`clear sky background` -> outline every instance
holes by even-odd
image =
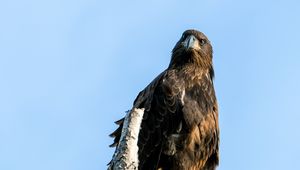
[[[184,30],[191,28],[200,30],[208,36],[214,46],[215,85],[219,106],[221,137],[220,155],[221,159],[219,170],[268,170],[299,169],[300,137],[299,127],[300,67],[300,2],[296,0],[253,0],[249,1],[217,0],[198,1],[154,0],[144,1],[50,0],[42,1],[0,0],[0,170],[105,170],[114,150],[107,146],[113,141],[107,135],[117,127],[112,123],[123,116],[125,111],[130,109],[137,94],[157,75],[166,68],[169,62],[171,50]]]

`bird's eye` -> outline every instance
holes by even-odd
[[[206,42],[206,40],[204,39],[200,39],[199,43],[200,41],[200,45],[204,45]]]

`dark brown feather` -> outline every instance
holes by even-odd
[[[123,123],[124,119],[123,117],[122,119],[115,121],[115,124],[120,125]]]

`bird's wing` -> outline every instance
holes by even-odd
[[[181,90],[181,83],[180,83],[175,70],[167,70],[160,78],[153,82],[156,84],[154,89],[150,91],[148,98],[152,100],[150,101],[146,100],[144,105],[145,109],[143,120],[141,126],[138,143],[139,149],[139,159],[140,163],[139,166],[143,169],[156,169],[157,165],[158,165],[163,146],[166,139],[169,134],[173,133],[178,126],[180,121],[180,105],[179,94]]]
[[[133,108],[145,108],[145,109],[145,113],[147,111],[149,111],[151,104],[152,98],[153,95],[152,95],[155,88],[160,81],[160,79],[164,76],[165,72],[163,72],[153,80],[145,89],[140,92],[136,98],[133,103]],[[120,139],[123,126],[124,118],[124,117],[116,121],[115,122],[116,125],[120,125],[119,126],[113,133],[112,132],[109,136],[114,138],[114,142],[110,145],[110,147],[114,147],[117,146]],[[149,106],[146,108],[144,107],[146,106],[144,105]]]
[[[145,108],[144,114],[139,134],[138,144],[139,150],[138,152],[139,156],[139,169],[156,169],[158,164],[162,148],[167,135],[174,132],[177,127],[179,123],[182,118],[179,114],[180,106],[179,94],[181,90],[180,83],[176,75],[175,70],[168,70],[162,73],[147,86],[144,90],[140,92],[138,96],[134,102],[134,108]],[[115,146],[118,142],[121,134],[123,120],[115,122],[121,126],[111,135],[115,137]]]

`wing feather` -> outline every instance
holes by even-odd
[[[168,135],[173,132],[173,127],[178,126],[179,122],[177,114],[177,110],[181,110],[179,101],[180,83],[179,83],[174,70],[167,70],[162,73],[157,77],[142,91],[138,95],[134,102],[133,107],[136,108],[145,108],[145,110],[139,134],[138,144],[139,148],[138,155],[139,153],[139,169],[147,170],[148,169],[156,169],[159,162],[159,159],[162,151],[162,147]],[[118,144],[121,134],[124,119],[123,118],[115,122],[119,125],[117,130],[113,132],[110,136],[115,137],[114,142],[111,146],[115,146]]]

